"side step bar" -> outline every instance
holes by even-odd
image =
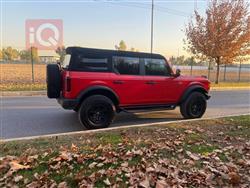
[[[139,106],[132,106],[124,107],[120,108],[118,112],[124,111],[123,112],[131,113],[141,111],[151,111],[166,110],[173,110],[177,107],[176,106],[175,104],[170,104],[172,105],[155,105]]]

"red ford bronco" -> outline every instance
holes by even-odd
[[[112,122],[116,113],[123,111],[149,109],[173,109],[179,105],[181,114],[185,118],[200,118],[205,112],[209,95],[210,84],[209,80],[203,77],[199,77],[181,76],[179,69],[174,74],[166,59],[162,55],[156,54],[107,50],[73,47],[66,48],[66,54],[64,62],[57,64],[51,64],[47,65],[47,94],[49,98],[56,98],[64,109],[71,109],[78,112],[80,123],[89,129],[103,128],[109,126]]]

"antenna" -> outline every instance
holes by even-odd
[[[154,25],[153,26],[154,22],[154,0],[152,0],[151,15],[151,53],[153,53],[153,31],[154,27],[153,29]]]

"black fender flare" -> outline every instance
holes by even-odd
[[[106,86],[98,85],[96,86],[91,86],[83,91],[81,92],[80,93],[77,98],[78,102],[78,105],[80,105],[83,100],[89,96],[91,96],[93,94],[104,94],[102,95],[106,96],[111,99],[114,103],[116,107],[119,105],[119,101],[120,101],[118,96],[114,90]],[[107,96],[108,95],[110,96]]]
[[[197,91],[195,92],[200,92],[204,94],[207,100],[211,97],[208,95],[208,91],[205,89],[200,85],[193,85],[189,87],[184,91],[184,92],[181,97],[179,101],[179,105],[180,104],[187,99],[187,98],[192,92]]]

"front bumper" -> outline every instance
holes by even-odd
[[[66,99],[61,97],[57,99],[57,101],[64,109],[68,109],[70,110],[75,109],[78,105],[78,100],[76,99]]]

